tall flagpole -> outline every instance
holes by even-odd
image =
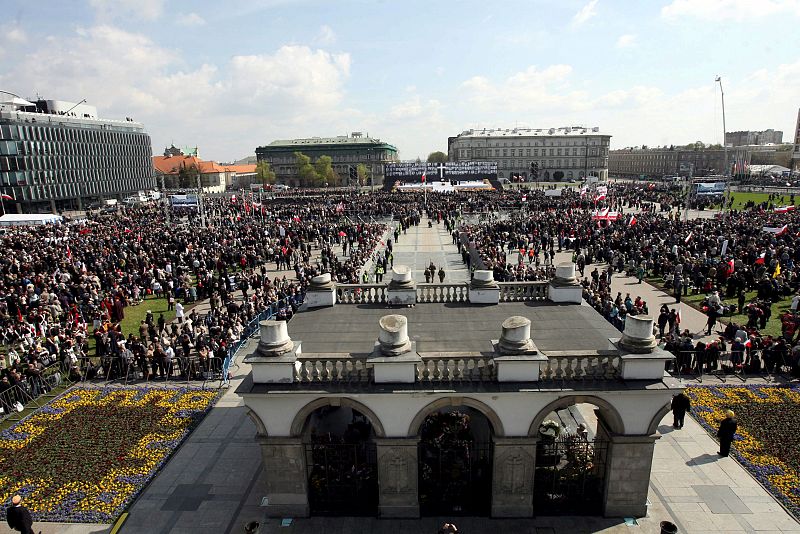
[[[725,193],[724,197],[727,203],[729,202],[730,192],[730,175],[728,167],[728,150],[726,138],[726,122],[724,98],[724,93],[721,76],[717,75],[715,81],[719,83],[721,94],[722,115],[723,123],[723,136],[724,158],[724,164],[723,175],[726,179]],[[724,211],[724,205],[723,207],[723,213]]]

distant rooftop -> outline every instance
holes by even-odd
[[[611,134],[600,131],[599,127],[570,126],[568,127],[537,129],[532,128],[494,129],[475,129],[465,130],[456,137],[522,137],[537,136],[544,137],[573,136],[590,135],[594,136],[601,135],[605,135],[610,136]]]
[[[386,144],[379,139],[366,136],[359,132],[354,132],[349,136],[323,137],[304,138],[285,140],[277,140],[270,143],[268,147],[292,147],[314,145],[333,145],[380,144]]]
[[[128,117],[123,120],[107,119],[99,119],[96,107],[86,104],[85,101],[77,103],[57,100],[49,100],[39,99],[33,102],[17,97],[0,97],[0,117],[8,119],[32,123],[57,124],[81,127],[114,126],[135,129],[139,131],[143,130],[143,125]]]

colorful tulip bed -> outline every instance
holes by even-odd
[[[70,390],[0,434],[0,519],[4,519],[6,506],[14,494],[21,494],[35,521],[111,523],[120,515],[167,461],[170,456],[202,419],[216,401],[217,391],[183,388],[126,387],[122,388],[76,388]]]
[[[748,385],[734,386],[696,387],[687,389],[687,394],[692,400],[692,414],[710,432],[715,435],[725,410],[730,409],[734,411],[738,420],[738,427],[731,453],[756,479],[796,516],[800,518],[800,412],[800,386],[769,386]]]

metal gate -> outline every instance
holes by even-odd
[[[540,440],[537,446],[536,468],[534,478],[534,512],[538,515],[600,515],[602,511],[605,476],[608,453],[608,442],[599,440],[589,441],[578,435],[568,434],[551,441]]]
[[[305,448],[308,477],[308,493],[311,513],[319,515],[367,516],[376,516],[378,511],[377,456],[375,443],[368,442],[353,444],[306,444]]]
[[[421,514],[427,516],[451,516],[456,515],[489,516],[491,504],[491,485],[492,443],[471,441],[451,442],[444,444],[422,441],[419,445],[419,497]]]

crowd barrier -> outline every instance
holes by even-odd
[[[668,370],[677,378],[689,378],[702,382],[705,376],[715,377],[724,382],[729,378],[735,378],[744,382],[750,377],[770,377],[781,376],[789,379],[800,370],[796,362],[792,362],[790,353],[782,354],[776,354],[771,361],[765,361],[765,350],[721,351],[715,361],[710,359],[707,354],[698,359],[696,351],[680,351],[676,354],[676,358],[669,366]]]
[[[39,409],[42,405],[41,398],[50,398],[49,392],[62,384],[71,385],[68,373],[64,371],[60,362],[55,362],[44,368],[38,375],[25,377],[18,383],[0,393],[0,421],[8,420],[15,421],[21,419],[25,406],[32,404]]]

